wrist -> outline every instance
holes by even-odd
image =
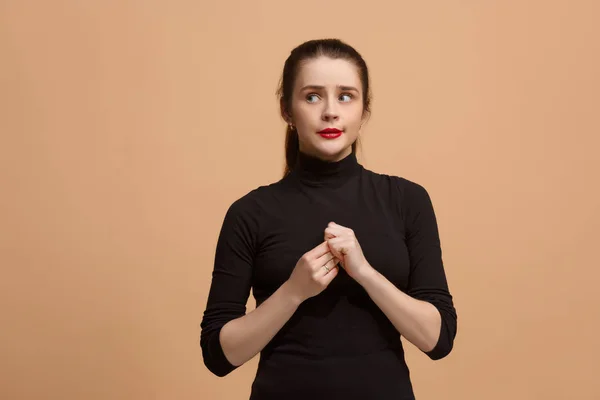
[[[377,271],[368,263],[366,263],[364,267],[359,269],[359,271],[355,274],[353,274],[352,278],[358,282],[361,286],[364,286],[369,281],[373,279],[373,278],[377,273]]]
[[[281,286],[280,290],[281,290],[284,297],[285,298],[289,300],[294,306],[298,307],[305,299],[298,293],[294,290],[289,280],[288,280]]]

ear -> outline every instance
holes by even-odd
[[[366,112],[364,112],[362,118],[360,126],[361,131],[362,129],[362,127],[367,123],[370,118],[370,113]]]
[[[286,123],[287,125],[292,124],[292,119],[290,114],[286,108],[286,107],[283,100],[280,100],[280,112],[283,119]]]

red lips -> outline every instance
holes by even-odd
[[[319,134],[326,133],[341,133],[342,131],[336,128],[327,128],[318,132]]]

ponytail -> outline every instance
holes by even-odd
[[[288,175],[292,170],[295,166],[297,161],[299,150],[299,140],[297,130],[288,125],[287,125],[286,129],[285,148],[285,155],[286,161],[284,172],[284,177]]]

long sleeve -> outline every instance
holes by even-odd
[[[406,241],[409,253],[410,263],[410,274],[407,294],[417,299],[429,302],[437,308],[441,316],[441,329],[439,339],[434,349],[425,353],[433,360],[441,359],[451,352],[456,334],[457,328],[457,315],[448,286],[442,259],[442,253],[437,221],[430,196],[424,187],[408,180],[402,180],[403,192],[402,210],[406,231]]]
[[[220,331],[227,322],[245,315],[247,301],[250,294],[253,262],[255,251],[258,226],[258,212],[250,206],[251,202],[247,196],[233,203],[226,213],[217,242],[211,284],[206,307],[201,324],[200,342],[204,363],[211,372],[220,377],[225,376],[237,368],[228,361],[223,351],[220,341]]]

